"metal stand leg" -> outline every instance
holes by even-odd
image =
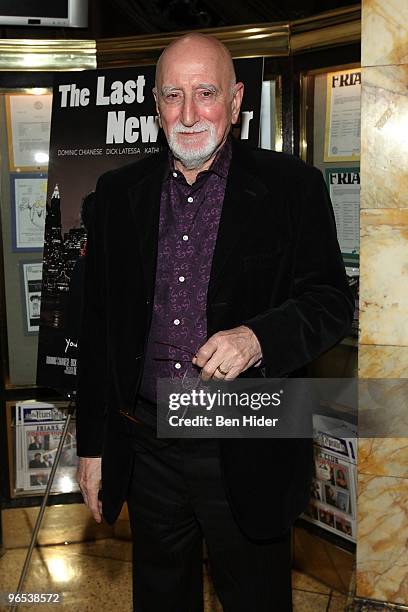
[[[68,428],[72,417],[75,411],[75,405],[73,399],[68,407],[68,412],[64,427],[50,474],[44,495],[39,513],[37,518],[27,554],[16,592],[21,593],[23,588],[26,577],[31,559],[33,550],[37,542],[37,538],[51,489],[60,458],[67,434]],[[10,608],[10,612],[14,612],[18,608],[18,604],[14,603]]]

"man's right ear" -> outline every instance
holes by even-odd
[[[162,129],[162,127],[161,117],[159,109],[158,102],[157,88],[155,86],[152,90],[152,92],[154,96],[156,105],[156,109],[159,125]]]
[[[159,110],[156,108],[157,113],[158,121],[160,128],[162,128],[162,124],[161,117]]]

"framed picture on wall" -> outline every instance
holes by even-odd
[[[25,171],[46,170],[48,165],[52,94],[46,93],[42,95],[22,94],[6,94],[6,111],[9,159],[9,171]]]
[[[23,300],[24,307],[23,310],[25,316],[24,325],[24,332],[27,334],[38,334],[39,328],[41,301],[42,267],[42,262],[25,261],[27,262],[20,262]]]
[[[10,175],[10,182],[11,204],[12,212],[11,216],[12,222],[12,248],[14,252],[23,251],[42,251],[44,243],[44,234],[46,211],[47,181],[47,175],[42,173],[32,174],[26,174],[16,173]]]

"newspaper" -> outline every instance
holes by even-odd
[[[356,535],[356,519],[354,469],[354,465],[342,457],[329,452],[315,444],[314,449],[314,476],[311,489],[311,497],[305,517],[320,524],[330,531],[337,533],[354,542]]]
[[[66,418],[66,414],[59,405],[30,401],[16,404],[15,423],[15,437],[16,493],[41,492],[45,491],[63,431]],[[51,492],[56,493],[61,493],[77,491],[76,474],[77,465],[75,420],[72,420],[69,425],[65,441],[60,458]]]
[[[311,522],[315,523],[327,530],[354,542],[356,541],[356,488],[357,434],[356,425],[341,418],[324,415],[313,415],[314,439],[314,476],[311,488],[311,496],[309,505],[303,517]],[[324,433],[330,430],[330,434]]]

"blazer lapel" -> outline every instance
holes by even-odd
[[[208,291],[208,302],[213,298],[220,284],[225,281],[227,265],[234,265],[237,248],[244,234],[250,227],[250,220],[256,213],[257,203],[267,194],[268,190],[264,184],[250,174],[246,168],[245,160],[246,156],[238,149],[238,144],[234,142],[233,151],[220,220],[211,269]]]
[[[162,184],[168,167],[167,156],[167,152],[165,156],[161,154],[151,170],[128,190],[132,215],[135,222],[135,226],[142,265],[147,295],[152,299],[154,291],[155,274],[159,233],[159,224],[160,204]]]

